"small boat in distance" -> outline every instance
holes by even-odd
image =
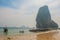
[[[24,31],[19,31],[20,33],[24,33]]]
[[[60,30],[60,28],[55,29],[51,28],[46,28],[42,29],[32,29],[28,31],[33,32],[43,32],[53,30]]]
[[[28,31],[32,32],[40,32],[49,31],[51,29],[32,29]]]

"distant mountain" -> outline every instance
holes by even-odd
[[[24,26],[18,27],[21,29],[30,29],[32,28],[27,27],[23,25]]]

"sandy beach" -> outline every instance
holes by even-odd
[[[35,33],[31,34],[25,34],[13,35],[0,35],[0,40],[60,40],[60,32],[55,30],[55,31],[42,32]]]

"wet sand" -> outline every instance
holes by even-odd
[[[55,31],[42,32],[35,33],[31,34],[26,34],[14,35],[0,35],[0,40],[60,40],[60,32],[55,30]]]

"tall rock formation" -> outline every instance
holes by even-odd
[[[48,6],[44,5],[46,6],[41,7],[38,12],[36,19],[36,26],[37,28],[42,30],[45,29],[54,29],[58,28],[58,26],[52,19],[51,21],[51,16],[49,11]]]

